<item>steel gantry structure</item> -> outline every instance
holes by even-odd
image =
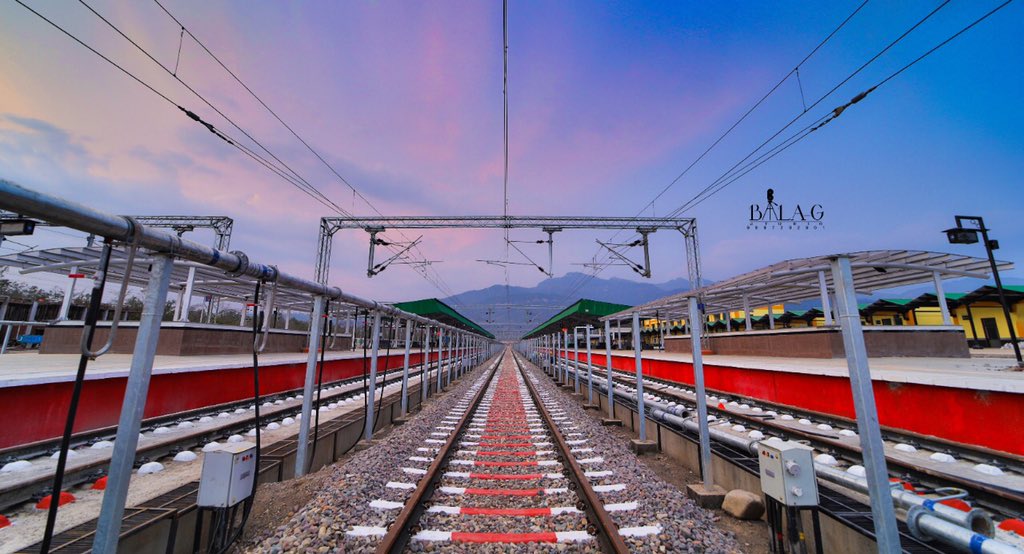
[[[323,217],[321,221],[315,270],[315,279],[322,284],[328,280],[334,234],[343,229],[362,229],[370,235],[367,275],[371,277],[383,269],[374,263],[375,246],[384,243],[376,236],[390,229],[434,229],[457,228],[494,229],[537,229],[548,234],[547,244],[549,257],[547,270],[540,268],[546,275],[553,276],[553,234],[565,230],[634,230],[641,236],[640,240],[630,244],[644,248],[644,265],[631,262],[607,244],[598,242],[615,256],[629,263],[630,267],[645,277],[650,277],[650,268],[648,235],[660,229],[671,229],[679,231],[685,238],[687,258],[687,275],[691,283],[701,284],[699,248],[696,220],[692,218],[672,217],[602,217],[580,216],[477,216]]]

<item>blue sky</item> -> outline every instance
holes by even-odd
[[[853,10],[860,2],[512,2],[509,6],[510,208],[514,215],[634,215]],[[1015,2],[870,95],[839,118],[689,212],[699,221],[705,275],[717,280],[788,258],[862,249],[923,249],[982,255],[981,247],[949,246],[941,233],[958,213],[984,216],[1003,246],[997,257],[1019,263],[1024,255],[1024,154],[1022,5]],[[385,214],[500,214],[502,207],[500,2],[350,2],[264,3],[167,0],[166,5]],[[118,213],[224,214],[236,218],[234,247],[299,274],[311,275],[319,217],[328,212],[12,2],[0,11],[0,176]],[[364,215],[371,211],[194,46],[184,43],[179,74],[349,211]],[[816,99],[940,3],[873,0],[799,70],[805,98]],[[661,216],[680,205],[803,109],[799,89],[792,78],[646,213]],[[421,250],[453,292],[504,282],[503,270],[473,261],[505,255],[500,232],[426,232]],[[812,119],[845,102],[998,4],[990,1],[954,1],[809,114]],[[225,128],[225,124],[78,4],[33,2],[33,6],[165,92]],[[335,243],[334,283],[358,294],[394,301],[443,294],[407,267],[396,267],[373,279],[365,278],[366,234],[340,234]],[[180,30],[151,2],[117,3],[89,2],[168,65],[175,62]],[[746,230],[750,202],[761,202],[770,186],[780,201],[824,205],[825,228],[814,231]],[[651,236],[655,282],[684,275],[682,238],[665,232]],[[556,241],[556,274],[577,270],[597,252],[593,233],[562,233]],[[542,277],[533,267],[512,267],[511,283],[530,286]],[[30,244],[75,243],[68,236],[40,233]],[[627,268],[611,267],[602,276],[631,276]],[[533,258],[547,257],[540,246],[526,246]],[[520,232],[513,238],[536,239],[540,233]]]

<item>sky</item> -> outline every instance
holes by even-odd
[[[515,215],[665,216],[687,201],[941,3],[871,0],[799,68],[799,81],[790,71],[861,2],[623,2],[510,0],[508,5],[509,213]],[[501,215],[503,208],[502,3],[495,1],[212,2],[161,0],[167,8],[324,158],[361,197],[316,158],[172,21],[155,2],[86,2],[294,170],[349,213],[395,215]],[[942,232],[957,214],[981,215],[1001,245],[997,258],[1024,262],[1024,117],[1019,100],[1024,96],[1024,3],[1016,1],[885,84],[823,127],[683,214],[698,220],[703,276],[719,280],[789,258],[868,249],[920,249],[984,256],[981,246],[948,245]],[[301,276],[312,277],[320,218],[334,213],[215,136],[168,103],[14,2],[3,2],[0,13],[0,178],[118,214],[227,215],[235,219],[232,248]],[[505,259],[502,231],[452,230],[385,234],[394,243],[424,235],[414,256],[434,262],[429,271],[439,288],[407,265],[394,265],[372,279],[366,277],[367,233],[342,231],[334,239],[331,283],[358,295],[388,301],[440,296],[505,282],[506,269],[477,261]],[[241,133],[78,2],[25,2],[168,97],[247,144]],[[801,117],[792,132],[842,105],[1002,2],[954,0]],[[783,206],[820,204],[824,227],[812,230],[747,229],[751,203],[764,203],[768,187]],[[601,252],[594,239],[627,242],[630,233],[566,232],[556,234],[554,273],[580,271]],[[659,282],[686,275],[685,248],[678,232],[651,234],[652,280]],[[788,79],[651,207],[644,207],[788,73]],[[40,247],[82,244],[81,232],[44,230],[18,241]],[[509,283],[530,287],[544,277],[534,266],[512,265],[507,270]],[[522,243],[525,254],[546,267],[546,247]],[[600,276],[636,277],[628,268],[612,266]],[[545,239],[540,231],[515,231],[513,240]],[[7,242],[0,254],[23,248]],[[1024,265],[1006,275],[1024,277]]]

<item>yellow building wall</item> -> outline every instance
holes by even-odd
[[[938,306],[934,307],[925,307],[917,308],[915,322],[916,320],[916,325],[943,325],[941,310]],[[951,311],[951,317],[954,315]],[[954,318],[954,324],[956,323],[955,318]]]
[[[913,325],[912,320],[912,314],[895,311],[880,311],[872,314],[870,323],[874,325],[884,325],[882,319],[889,319],[889,325],[896,325],[896,316],[900,316],[903,321],[902,325]]]
[[[982,302],[971,305],[971,312],[974,317],[974,324],[978,336],[975,336],[971,329],[971,321],[967,319],[968,316],[966,306],[958,306],[955,312],[957,322],[963,326],[966,336],[970,339],[977,339],[1000,338],[1008,340],[1010,336],[1008,327],[1001,306],[994,302]],[[1011,318],[1014,324],[1014,328],[1019,341],[1024,333],[1024,302],[1018,302],[1011,307]],[[999,331],[999,337],[986,337],[981,322],[981,318],[994,318]]]

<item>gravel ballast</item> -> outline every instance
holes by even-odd
[[[579,499],[563,475],[556,444],[533,403],[532,398],[508,350],[476,413],[469,419],[470,430],[455,444],[443,478],[428,501],[435,511],[423,512],[407,548],[414,552],[545,552],[556,550],[599,552],[598,542],[586,535],[586,517],[575,508]],[[476,371],[375,446],[352,456],[345,464],[323,470],[331,473],[312,500],[250,550],[254,552],[372,552],[445,441],[486,379],[488,371]],[[673,486],[662,481],[641,462],[622,440],[609,434],[538,370],[524,363],[526,373],[575,456],[633,552],[740,552],[732,536],[716,528],[712,513],[700,509]],[[482,544],[460,542],[481,533],[507,533],[522,538],[524,533],[546,533],[545,537],[557,537],[558,543]],[[460,513],[474,509],[530,509],[529,515]],[[537,509],[553,508],[556,515],[537,515]],[[496,494],[515,488],[517,495]]]
[[[433,397],[426,407],[403,425],[394,429],[382,443],[352,455],[344,464],[320,470],[331,473],[324,486],[311,501],[271,532],[269,536],[249,548],[249,552],[297,553],[318,552],[369,552],[375,549],[380,537],[359,537],[346,534],[355,527],[386,527],[397,514],[397,510],[372,509],[371,502],[381,500],[404,503],[411,490],[386,487],[387,483],[415,483],[419,477],[402,472],[402,468],[413,466],[406,460],[413,456],[432,456],[417,451],[438,425],[439,421],[461,403],[465,403],[483,383],[487,371],[478,370],[470,374],[439,397]]]

